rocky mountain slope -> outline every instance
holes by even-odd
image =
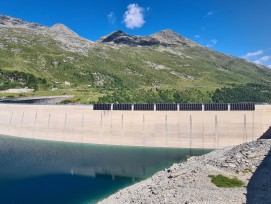
[[[186,163],[175,164],[169,168],[157,173],[148,179],[126,188],[112,195],[99,203],[108,203],[112,204],[117,203],[176,203],[206,203],[219,204],[223,203],[227,204],[246,203],[250,204],[257,203],[270,203],[271,199],[270,167],[271,163],[270,151],[271,145],[271,140],[259,140],[243,144],[214,151],[208,154],[198,157],[192,157]],[[242,187],[228,188],[220,188],[215,186],[211,181],[210,175],[217,175],[219,174],[232,178],[237,178],[241,180],[246,184]]]
[[[1,15],[0,20],[0,68],[4,74],[16,71],[34,75],[35,78],[42,78],[46,80],[46,85],[39,85],[36,94],[72,94],[84,100],[84,102],[97,101],[98,97],[110,94],[113,90],[150,89],[161,89],[166,90],[170,89],[183,90],[195,88],[205,93],[213,91],[224,86],[228,87],[237,84],[255,83],[270,84],[271,80],[271,69],[231,56],[220,53],[199,45],[184,37],[170,30],[164,30],[149,36],[132,36],[120,31],[114,32],[95,42],[90,41],[81,37],[61,23],[50,27],[23,21],[23,20]],[[15,82],[6,78],[0,78],[0,84],[13,88],[24,87],[26,83],[11,84]]]
[[[192,47],[197,45],[191,41],[170,30],[164,30],[149,36],[131,36],[127,34],[122,31],[117,31],[112,33],[107,36],[103,37],[99,40],[98,39],[98,43],[107,43],[110,45],[118,45],[139,46],[161,46],[166,47],[173,46],[171,47],[177,46]]]
[[[36,23],[32,23],[26,22],[20,19],[14,18],[8,16],[0,15],[0,27],[4,30],[8,30],[12,29],[17,32],[15,33],[20,33],[29,32],[26,34],[31,35],[39,34],[42,35],[47,36],[56,41],[57,41],[59,46],[63,49],[69,51],[83,53],[87,53],[92,46],[93,42],[88,40],[81,37],[77,34],[64,25],[62,24],[56,24],[51,27],[47,27]]]

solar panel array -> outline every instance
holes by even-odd
[[[154,104],[134,104],[134,110],[137,111],[149,111],[154,110]]]
[[[254,111],[255,109],[255,104],[253,103],[231,103],[230,106],[230,110],[237,111],[245,110],[249,110]]]
[[[220,103],[222,104],[204,104],[204,110],[207,111],[227,111],[228,109],[228,104],[224,103]]]
[[[201,111],[202,109],[202,104],[179,104],[179,107],[180,111]]]
[[[231,103],[230,106],[230,110],[233,111],[243,111],[241,110],[254,111],[255,109],[255,104],[253,103]],[[228,109],[228,104],[224,103],[220,104],[204,104],[204,110],[207,111],[227,111]],[[193,103],[191,104],[179,104],[179,110],[182,111],[202,111],[202,104]],[[159,111],[177,111],[178,109],[178,104],[156,104],[156,110]],[[155,104],[134,104],[134,110],[137,111],[154,111]],[[113,108],[112,110],[132,110],[132,104],[113,104]],[[111,105],[112,104],[93,104],[93,110],[111,110]]]
[[[111,104],[94,104],[93,106],[93,110],[111,110]]]
[[[113,104],[113,110],[132,110],[132,104]]]
[[[159,111],[177,111],[177,104],[156,104],[156,110]]]

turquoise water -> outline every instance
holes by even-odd
[[[0,203],[10,204],[25,203],[29,204],[36,203],[42,204],[43,203],[58,204],[63,203],[67,204],[94,203],[124,187],[151,176],[156,172],[169,166],[175,162],[179,162],[193,155],[201,155],[211,150],[153,148],[125,147],[94,145],[44,141],[3,136],[0,136]]]

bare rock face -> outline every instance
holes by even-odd
[[[94,43],[93,42],[88,40],[81,37],[63,24],[55,24],[55,25],[49,28],[48,31],[49,31],[48,34],[55,40],[59,42],[62,48],[68,51],[84,53],[86,53],[90,50]]]
[[[61,47],[62,48],[68,51],[81,53],[82,54],[86,54],[92,47],[94,43],[95,42],[93,42],[81,37],[77,34],[64,25],[62,24],[57,24],[51,27],[44,26],[36,23],[33,23],[27,22],[17,18],[13,18],[8,16],[2,15],[0,15],[0,28],[12,29],[15,28],[25,29],[24,31],[20,30],[16,31],[19,32],[29,33],[30,30],[33,34],[34,33],[41,34],[49,37],[57,41]]]
[[[164,30],[149,36],[157,40],[161,43],[164,43],[172,45],[181,45],[189,47],[191,46],[195,46],[196,44],[190,40],[186,38],[171,30]]]
[[[106,43],[119,45],[138,46],[153,46],[162,45],[166,46],[167,45],[160,42],[156,39],[149,36],[145,37],[135,36],[131,36],[127,34],[122,31],[116,31],[107,36],[101,38],[98,42],[101,43]]]
[[[117,31],[110,34],[98,40],[98,43],[106,43],[116,45],[141,46],[162,46],[166,47],[171,46],[182,46],[189,47],[194,46],[197,44],[176,33],[170,30],[164,30],[149,36],[133,36],[129,35],[122,31]]]
[[[46,27],[39,24],[35,23],[31,23],[21,20],[23,19],[13,18],[8,16],[2,15],[0,15],[0,27],[18,28],[26,28],[37,29],[44,28]]]

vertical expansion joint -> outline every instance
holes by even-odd
[[[145,115],[143,113],[143,124],[145,124]]]
[[[103,126],[103,122],[102,111],[101,113],[101,122],[100,120],[101,124],[100,123],[101,127]]]
[[[192,116],[190,113],[190,124],[189,129],[190,127],[189,134],[189,145],[191,151],[192,143],[192,139],[191,141],[192,133]]]
[[[48,119],[48,128],[50,124],[50,119],[51,115],[49,112]]]
[[[23,112],[21,120],[21,125],[23,123],[24,117],[24,112]]]
[[[66,129],[67,117],[67,113],[65,113],[65,121],[64,125],[65,123],[65,127]]]
[[[122,113],[122,129],[123,129],[124,117]]]
[[[11,124],[13,116],[13,111],[11,114],[10,120],[10,124]]]
[[[192,115],[190,113],[190,134],[192,134]]]
[[[145,124],[145,116],[143,113],[143,121],[142,134],[142,139],[141,137],[142,141],[142,144],[144,144],[144,138]]]
[[[247,141],[247,125],[246,122],[247,124],[246,118],[246,114],[244,114],[244,138],[246,143]]]
[[[217,115],[215,115],[215,148],[219,147],[218,146],[218,124]]]
[[[37,113],[36,111],[35,118],[35,124],[36,126],[37,117]]]
[[[84,114],[82,114],[82,128],[84,128]]]
[[[168,130],[167,123],[168,117],[167,119],[167,115],[166,113],[165,120],[165,130],[167,133]]]

